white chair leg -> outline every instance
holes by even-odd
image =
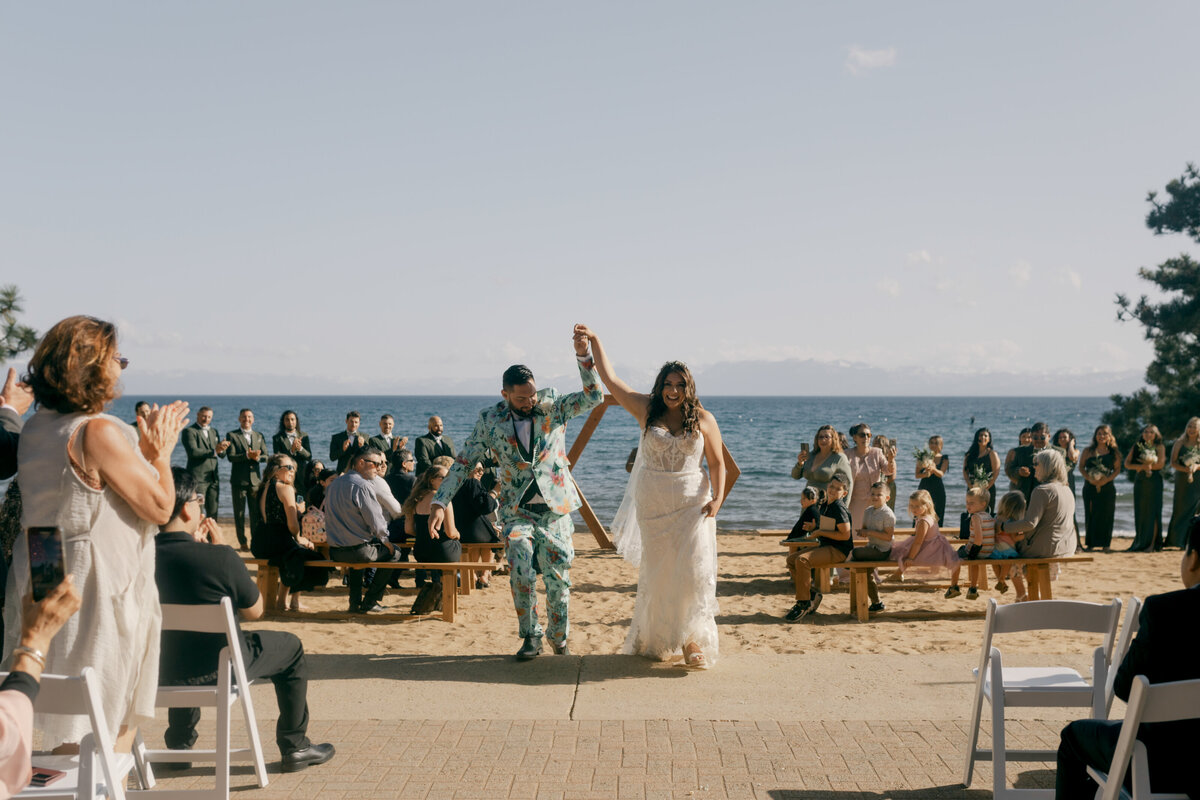
[[[135,737],[132,752],[139,788],[145,790],[154,788],[156,782],[151,763],[145,759],[146,747],[140,729]]]
[[[982,707],[984,701],[983,690],[983,672],[981,668],[976,684],[972,715],[968,732],[963,782],[963,787],[970,787],[973,777],[973,770],[978,744]]]
[[[249,739],[254,759],[254,766],[259,788],[265,788],[269,782],[260,735],[257,727],[255,715],[249,693],[249,687],[239,687],[238,702],[241,708]]]
[[[1006,777],[1006,746],[1004,725],[1005,715],[1003,689],[1001,685],[993,682],[992,713],[992,757],[993,779],[993,800],[1001,800],[1007,796]]]
[[[219,670],[218,685],[222,690],[223,701],[216,705],[216,758],[215,769],[216,791],[218,797],[229,797],[230,787],[230,705],[227,700],[231,677],[228,660],[223,660]]]

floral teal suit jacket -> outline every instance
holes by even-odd
[[[582,391],[560,396],[555,388],[538,391],[531,437],[531,454],[528,460],[521,451],[514,424],[515,416],[505,401],[483,410],[472,433],[463,446],[453,467],[437,493],[435,502],[444,506],[449,505],[462,481],[476,462],[484,461],[490,451],[498,463],[500,519],[514,515],[531,482],[536,481],[538,491],[553,513],[567,515],[581,506],[581,500],[571,478],[565,440],[565,425],[568,420],[599,405],[603,400],[599,377],[590,356],[578,363],[583,385]]]

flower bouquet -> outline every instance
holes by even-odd
[[[1108,477],[1112,474],[1112,470],[1104,464],[1103,460],[1099,456],[1094,456],[1087,461],[1084,465],[1082,471],[1085,476],[1094,483],[1101,481]]]
[[[1157,446],[1147,442],[1143,439],[1139,439],[1135,446],[1136,456],[1138,463],[1147,464],[1154,464],[1157,460]]]
[[[969,483],[972,488],[978,488],[987,489],[990,483],[992,475],[990,469],[982,463],[973,466],[970,472],[970,478]]]
[[[1200,446],[1191,446],[1182,448],[1178,458],[1180,464],[1184,466],[1200,465]],[[1187,477],[1190,484],[1194,481],[1194,473],[1189,473]]]
[[[935,466],[935,456],[933,452],[927,449],[921,448],[914,448],[913,455],[919,468],[925,470],[932,470]]]

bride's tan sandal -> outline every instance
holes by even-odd
[[[705,654],[700,650],[699,646],[693,643],[685,646],[683,666],[688,669],[694,669],[701,670],[710,668]]]

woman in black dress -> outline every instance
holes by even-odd
[[[497,493],[487,492],[481,481],[485,470],[481,463],[476,463],[469,476],[461,485],[452,501],[456,523],[461,543],[472,544],[490,544],[499,542],[499,537],[488,515],[498,508]],[[477,553],[478,559],[469,556],[468,560],[478,560],[482,563],[492,563],[494,552],[490,549],[482,549]],[[491,570],[479,572],[476,581],[476,588],[485,588],[489,585]]]
[[[1161,550],[1163,545],[1162,528],[1163,495],[1164,483],[1162,471],[1166,463],[1166,451],[1159,428],[1151,424],[1143,429],[1139,439],[1127,454],[1124,467],[1134,473],[1134,498],[1135,536],[1132,544],[1127,552],[1145,552]]]
[[[964,456],[963,467],[963,478],[969,488],[985,488],[989,493],[990,498],[988,508],[989,513],[995,513],[996,493],[995,483],[1000,474],[1000,459],[993,447],[989,428],[981,428],[976,431],[973,443]]]
[[[938,520],[939,528],[945,525],[946,492],[943,477],[949,468],[949,458],[942,452],[943,440],[941,436],[935,434],[928,439],[928,447],[933,456],[927,461],[918,462],[916,466],[915,477],[919,479],[918,489],[928,491],[933,501],[935,510]]]
[[[305,509],[304,501],[297,500],[294,483],[296,475],[296,463],[290,456],[281,453],[273,455],[267,464],[257,493],[257,507],[261,523],[252,531],[251,550],[255,558],[266,559],[271,566],[282,568],[284,558],[297,548],[315,550],[314,545],[301,535],[300,519]],[[281,581],[275,607],[298,611],[303,610],[300,605],[299,591],[289,591],[289,587]]]
[[[455,521],[453,504],[445,509],[446,514],[442,534],[430,530],[428,524],[431,502],[449,470],[443,466],[431,466],[417,480],[409,496],[402,507],[406,533],[414,539],[413,551],[418,562],[433,563],[457,562],[461,560],[461,546]],[[432,584],[440,593],[442,573],[439,569],[429,573]]]
[[[1086,482],[1082,491],[1085,513],[1085,541],[1087,550],[1102,548],[1104,552],[1111,552],[1111,541],[1114,523],[1116,491],[1113,483],[1118,475],[1121,456],[1111,429],[1108,425],[1100,425],[1095,430],[1091,443],[1080,455],[1081,471]]]

